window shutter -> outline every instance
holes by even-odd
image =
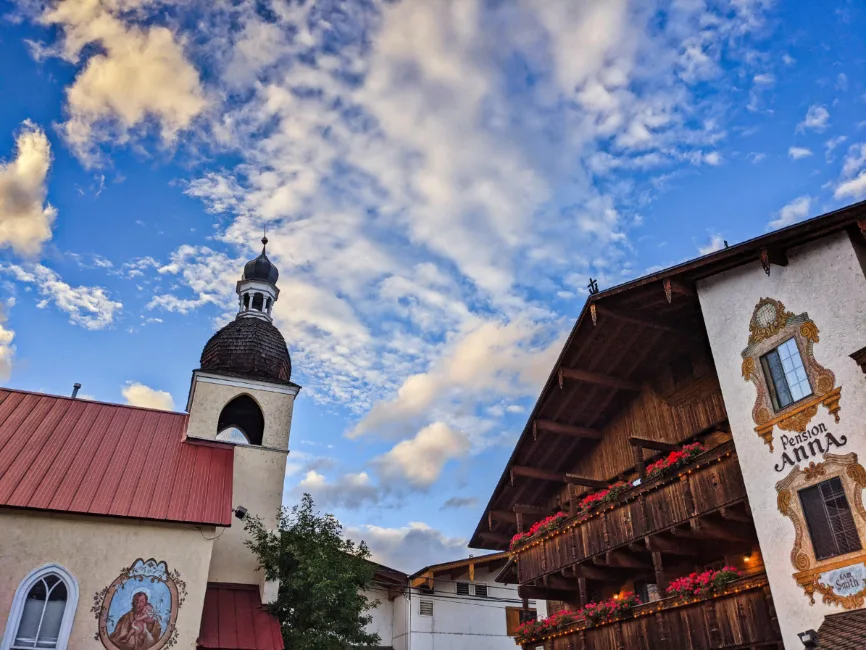
[[[456,587],[456,591],[458,595],[462,595],[466,596],[470,595],[469,583],[463,582],[457,582]]]
[[[520,609],[513,607],[506,607],[506,634],[509,636],[514,636],[517,628],[521,624],[520,617]]]
[[[860,550],[861,546],[858,532],[840,479],[836,477],[819,484],[828,518],[831,532],[835,540],[838,555]]]
[[[421,600],[419,606],[419,614],[422,616],[433,616],[434,606],[433,601],[429,601]]]
[[[821,560],[838,554],[835,539],[831,530],[819,484],[800,491],[799,495],[817,560]]]
[[[475,597],[482,597],[486,598],[488,595],[488,584],[475,584]]]

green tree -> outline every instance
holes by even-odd
[[[300,504],[280,511],[278,531],[268,530],[261,518],[248,517],[244,528],[251,536],[246,543],[257,557],[267,579],[280,581],[277,601],[269,609],[279,619],[287,650],[344,650],[348,648],[379,645],[379,635],[365,632],[364,627],[373,619],[369,612],[379,604],[360,593],[371,586],[375,571],[374,565],[369,562],[370,551],[363,541],[357,545],[342,536],[342,526],[334,516],[315,511],[312,496],[304,494]]]

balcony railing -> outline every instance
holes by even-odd
[[[546,650],[666,650],[756,649],[782,649],[781,638],[765,575],[762,574],[730,584],[724,592],[702,600],[683,601],[674,599],[667,599],[642,605],[634,609],[631,617],[587,627],[581,624],[548,636],[523,643],[524,650],[534,650],[542,647]]]
[[[688,522],[694,517],[708,514],[746,499],[746,493],[739,464],[733,450],[733,442],[728,442],[701,455],[675,475],[652,479],[622,494],[617,502],[600,512],[567,520],[561,529],[528,544],[517,551],[519,583],[525,584],[543,576],[561,571],[566,568],[653,534]]]

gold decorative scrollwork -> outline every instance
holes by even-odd
[[[849,596],[839,596],[832,591],[832,588],[820,582],[816,581],[812,593],[816,590],[823,595],[822,602],[827,605],[837,605],[847,610],[861,608],[864,604],[864,598],[866,598],[866,589]],[[814,604],[814,597],[812,594],[812,604]]]
[[[742,367],[742,376],[746,381],[750,381],[752,374],[754,373],[755,365],[754,359],[751,357],[747,357],[743,360]]]
[[[770,298],[762,298],[755,307],[750,322],[749,346],[742,353],[743,359],[741,369],[744,380],[753,382],[756,389],[756,400],[752,412],[756,432],[773,451],[773,433],[776,426],[785,431],[799,432],[805,430],[818,412],[818,406],[823,405],[839,421],[841,387],[835,387],[835,373],[817,363],[814,354],[814,344],[820,341],[818,326],[805,314],[795,315],[787,310],[781,302]],[[786,407],[776,410],[767,386],[768,379],[764,375],[760,360],[763,356],[783,343],[792,339],[796,342],[812,391],[812,395]]]
[[[815,343],[819,342],[819,331],[815,323],[811,321],[807,321],[801,325],[800,330],[800,334],[806,339],[811,341]]]
[[[813,460],[803,471],[807,481],[810,482],[817,480],[818,478],[826,475],[826,471],[823,463],[816,464]]]
[[[749,344],[753,345],[773,336],[784,328],[789,318],[793,317],[793,313],[787,311],[782,302],[769,298],[763,298],[758,302],[749,325],[750,331]],[[772,316],[768,316],[772,311]]]

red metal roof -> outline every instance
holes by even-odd
[[[279,621],[262,607],[258,586],[249,585],[218,583],[208,583],[202,615],[198,647],[202,649],[237,650],[283,650],[284,646]]]
[[[228,526],[231,522],[233,447],[182,440],[188,415],[175,413],[0,388],[0,506],[43,510]]]

